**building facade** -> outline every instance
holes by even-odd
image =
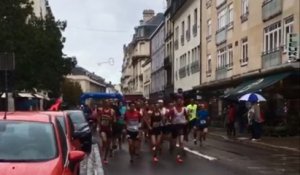
[[[164,14],[165,16],[165,21],[164,25],[165,31],[165,41],[164,48],[165,52],[164,63],[164,68],[166,72],[166,77],[165,82],[166,80],[166,85],[164,89],[165,93],[164,92],[165,99],[170,99],[172,93],[173,95],[174,91],[174,42],[173,38],[174,30],[173,23],[171,19],[172,13],[173,8],[175,5],[173,0],[167,0],[167,8]]]
[[[272,102],[273,95],[281,96],[286,100],[292,98],[288,91],[291,91],[280,86],[286,83],[286,86],[297,88],[294,84],[290,84],[291,80],[297,78],[293,72],[299,69],[299,63],[289,59],[288,52],[288,37],[290,33],[294,33],[299,36],[299,1],[295,0],[288,1],[284,0],[206,0],[202,1],[202,31],[203,35],[202,40],[201,57],[203,58],[201,62],[201,84],[196,89],[200,91],[203,96],[207,96],[210,104],[212,104],[213,116],[220,116],[224,107],[224,100],[219,96],[231,98],[235,100],[244,93],[251,92],[260,92]],[[274,100],[278,103],[283,103],[276,100]],[[264,84],[267,80],[269,84]]]
[[[143,95],[148,98],[150,93],[151,73],[150,44],[150,37],[153,32],[161,22],[163,19],[163,14],[159,13],[155,15],[155,12],[152,10],[143,10],[143,18],[140,22],[140,25],[135,28],[135,32],[132,41],[126,46],[125,46],[122,77],[121,79],[122,83],[122,89],[123,93],[132,94],[139,94]]]
[[[164,98],[165,90],[167,84],[166,79],[166,71],[164,68],[165,48],[165,35],[164,20],[157,28],[153,33],[150,38],[151,58],[151,96],[150,94],[151,99],[153,99]]]
[[[72,70],[71,74],[66,76],[66,78],[72,81],[78,82],[80,84],[81,88],[84,93],[89,92],[106,92],[106,86],[105,79],[93,73],[92,73],[81,67],[76,67]]]
[[[50,9],[49,3],[48,0],[32,0],[33,4],[33,11],[35,15],[36,16],[40,18],[43,18],[44,19],[48,13],[48,9]]]
[[[176,92],[180,87],[184,92],[188,92],[192,90],[194,86],[200,85],[200,32],[200,24],[199,20],[200,14],[200,0],[191,0],[189,1],[180,1],[183,3],[176,10],[173,14],[171,18],[173,22],[174,29],[174,33],[173,37],[174,41],[174,88]]]

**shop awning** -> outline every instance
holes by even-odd
[[[45,97],[39,94],[34,94],[35,97],[40,99],[44,99]]]
[[[289,76],[292,73],[279,73],[281,74],[277,74],[264,77],[253,80],[246,81],[224,95],[225,98],[232,96],[239,96],[247,93],[251,93],[260,91],[260,90],[268,87],[285,78]]]
[[[19,98],[20,97],[27,98],[33,98],[34,96],[30,93],[18,93]]]

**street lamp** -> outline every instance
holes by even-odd
[[[99,61],[98,66],[102,66],[100,65],[105,64],[114,65],[114,58],[110,57],[110,59],[109,57],[107,61],[100,62]]]

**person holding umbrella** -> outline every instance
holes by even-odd
[[[248,121],[251,131],[252,135],[251,140],[254,141],[261,138],[261,133],[262,135],[261,129],[261,125],[262,121],[260,107],[258,102],[265,101],[266,101],[266,99],[260,95],[255,93],[248,93],[250,94],[246,94],[239,99],[241,101],[247,101],[251,103],[251,106],[248,112]]]

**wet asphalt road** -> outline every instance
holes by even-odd
[[[144,144],[142,149],[141,156],[135,159],[133,164],[129,163],[129,155],[127,149],[127,145],[123,145],[123,150],[114,152],[114,156],[109,161],[109,165],[103,165],[105,175],[186,175],[197,175],[201,174],[210,175],[300,175],[300,160],[299,153],[276,151],[256,148],[225,141],[227,140],[209,138],[203,147],[193,145],[191,142],[186,146],[195,151],[211,157],[216,158],[216,160],[211,161],[198,155],[191,153],[187,153],[185,159],[184,163],[180,164],[176,163],[175,158],[175,154],[171,155],[166,148],[165,148],[160,160],[157,164],[153,164],[151,160],[151,155],[148,144]]]

